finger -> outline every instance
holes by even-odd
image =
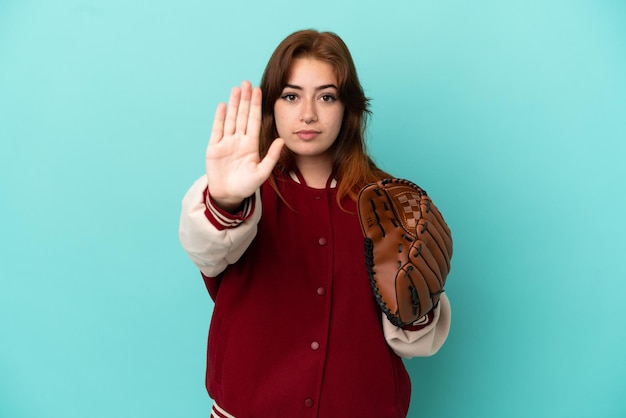
[[[241,89],[238,87],[233,87],[229,100],[226,115],[224,127],[224,132],[226,135],[230,135],[234,134],[236,126],[236,119],[240,102],[241,94]]]
[[[223,138],[224,128],[224,122],[226,114],[226,103],[219,103],[215,113],[214,118],[209,144],[214,144],[219,142]]]
[[[251,135],[255,135],[258,137],[260,133],[262,118],[262,94],[261,89],[257,87],[253,89],[251,94],[250,109],[249,115],[247,123],[247,132]]]
[[[284,145],[284,140],[281,138],[277,138],[271,144],[266,155],[260,163],[259,162],[258,168],[263,175],[268,177],[280,158],[281,151]]]
[[[245,134],[247,129],[251,95],[251,85],[248,81],[243,81],[241,89],[241,96],[237,113],[236,124],[236,131]]]

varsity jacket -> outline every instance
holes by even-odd
[[[226,415],[239,418],[344,417],[401,418],[407,415],[411,391],[410,380],[401,357],[428,356],[436,353],[447,337],[450,324],[450,305],[445,293],[433,314],[411,327],[403,329],[393,326],[380,311],[372,294],[364,261],[363,239],[354,202],[347,197],[341,201],[343,209],[336,202],[336,190],[330,181],[325,189],[308,188],[301,177],[293,175],[278,177],[278,185],[287,206],[267,181],[252,197],[245,201],[239,213],[233,215],[224,212],[212,204],[205,177],[198,179],[183,198],[179,240],[200,271],[214,304],[208,340],[206,384],[209,395]]]

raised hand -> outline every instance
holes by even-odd
[[[252,195],[270,175],[273,168],[277,162],[284,142],[281,138],[275,139],[262,161],[259,154],[259,137],[261,125],[261,106],[262,94],[259,88],[252,88],[250,82],[244,81],[241,87],[233,87],[228,104],[220,103],[216,109],[211,135],[206,152],[206,171],[210,195],[216,204],[223,209],[228,211],[236,209],[244,199]]]

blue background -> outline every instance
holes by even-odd
[[[369,130],[370,149],[379,165],[426,188],[444,213],[454,233],[456,250],[447,290],[453,305],[453,328],[446,344],[436,356],[407,362],[415,384],[410,417],[626,417],[626,304],[624,155],[626,151],[626,2],[616,0],[406,1],[275,1],[1,0],[0,15],[0,416],[13,418],[130,417],[207,417],[211,402],[203,388],[206,335],[212,306],[198,273],[179,245],[177,233],[181,197],[194,179],[203,174],[203,156],[216,103],[227,99],[230,88],[247,78],[256,84],[275,45],[292,31],[310,27],[338,32],[351,48],[366,92],[373,100],[374,117]]]

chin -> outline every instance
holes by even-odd
[[[327,154],[331,146],[324,146],[319,144],[311,143],[299,143],[292,146],[287,145],[288,149],[295,154],[302,156],[311,157],[318,157],[322,155]]]

